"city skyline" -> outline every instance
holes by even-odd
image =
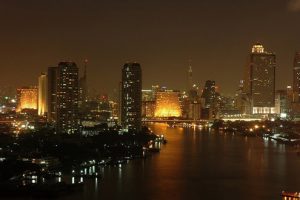
[[[144,77],[143,88],[150,88],[152,84],[158,84],[174,89],[185,90],[186,80],[186,70],[189,65],[189,59],[192,59],[193,75],[193,80],[203,88],[205,80],[210,79],[214,80],[221,86],[220,91],[225,94],[233,94],[238,87],[239,82],[242,78],[247,60],[247,55],[254,43],[260,42],[271,52],[277,53],[277,82],[276,89],[284,89],[286,85],[292,85],[293,58],[296,51],[300,50],[299,28],[295,26],[300,16],[297,1],[273,1],[269,0],[259,1],[224,2],[172,1],[161,2],[157,1],[146,2],[142,1],[114,2],[93,2],[71,1],[62,1],[55,3],[48,1],[40,2],[33,0],[28,2],[17,1],[2,3],[1,12],[3,23],[5,28],[1,34],[2,44],[0,51],[3,57],[2,64],[5,69],[5,74],[0,75],[1,85],[20,87],[28,85],[37,85],[36,77],[48,67],[53,66],[58,62],[65,60],[73,60],[83,72],[84,60],[88,58],[89,87],[98,89],[103,93],[111,94],[113,90],[117,90],[121,76],[119,72],[121,64],[128,61],[137,61],[143,65]],[[22,70],[22,78],[14,78]],[[69,15],[64,14],[65,9],[69,10]]]
[[[232,0],[226,1],[168,0],[11,0],[0,2],[0,22],[2,26],[0,34],[0,50],[2,70],[0,80],[0,198],[96,200],[101,199],[190,199],[235,199],[239,200],[268,199],[300,199],[300,183],[299,179],[300,153],[300,36],[300,0]]]

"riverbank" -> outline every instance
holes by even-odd
[[[15,191],[14,195],[26,193],[33,197],[36,193],[40,193],[48,186],[52,184],[54,189],[57,187],[65,193],[70,190],[65,188],[72,188],[76,185],[82,183],[83,178],[92,178],[101,179],[102,175],[96,170],[100,167],[107,166],[118,166],[126,164],[131,160],[138,159],[144,159],[160,151],[155,145],[157,143],[166,144],[166,138],[156,135],[148,129],[144,128],[142,132],[136,133],[119,132],[112,130],[108,130],[92,136],[72,135],[59,135],[47,130],[36,132],[25,133],[16,137],[5,134],[0,134],[0,161],[0,183],[11,190],[0,190],[3,195],[7,195],[11,191]],[[70,176],[74,178],[70,184],[62,184],[65,176]],[[89,167],[94,170],[87,170]]]

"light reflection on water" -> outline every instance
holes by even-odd
[[[168,141],[167,145],[161,145],[161,152],[152,156],[145,160],[133,160],[128,164],[121,167],[108,167],[100,168],[99,171],[102,175],[103,179],[96,182],[94,179],[85,180],[84,193],[63,197],[63,199],[160,199],[230,199],[248,200],[259,199],[281,199],[280,194],[282,190],[289,191],[300,191],[300,176],[298,172],[300,167],[300,157],[296,155],[296,150],[266,139],[255,137],[242,137],[237,134],[222,133],[196,128],[169,128],[165,125],[157,125],[150,127],[154,132],[160,134],[164,134]]]

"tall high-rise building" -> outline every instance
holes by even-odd
[[[47,77],[47,108],[48,110],[47,115],[48,121],[54,122],[57,120],[56,113],[56,103],[57,85],[57,78],[58,78],[57,74],[58,68],[56,67],[50,67],[48,68]]]
[[[300,52],[296,52],[295,55],[294,59],[293,72],[293,97],[294,95],[293,101],[296,102],[300,102]]]
[[[48,94],[47,92],[48,106],[48,120],[54,122],[55,122],[57,131],[62,133],[66,133],[70,134],[75,133],[78,129],[78,91],[79,93],[78,84],[78,68],[74,62],[60,62],[57,67],[49,67],[47,76],[48,78],[47,85]]]
[[[47,112],[47,75],[43,73],[39,76],[38,81],[38,114],[42,116],[46,114]]]
[[[78,129],[79,122],[78,121],[78,68],[74,62],[59,62],[57,69],[57,76],[56,99],[56,126],[58,131],[61,132],[70,134],[75,133]]]
[[[121,89],[122,102],[121,115],[122,125],[124,129],[128,129],[130,131],[137,131],[141,130],[141,125],[142,93],[142,72],[141,67],[139,63],[127,63],[123,66],[122,73],[122,91]]]
[[[190,62],[187,76],[188,83],[187,84],[187,90],[188,92],[193,89],[193,77],[192,73],[193,75],[192,68],[191,64]]]
[[[251,114],[275,114],[275,78],[276,56],[274,53],[270,53],[265,51],[263,45],[257,43],[252,47],[252,51],[250,54],[248,77],[249,90],[248,92],[251,99]]]
[[[205,86],[203,90],[202,95],[201,97],[205,100],[204,105],[206,108],[210,108],[214,106],[216,95],[216,90],[215,81],[211,80],[207,80],[205,83]]]
[[[87,78],[87,65],[88,61],[86,58],[84,61],[84,70],[83,75],[79,80],[79,103],[80,105],[87,100],[88,96]]]

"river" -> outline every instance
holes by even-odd
[[[163,124],[158,124],[151,126],[153,132],[164,134],[168,141],[167,145],[162,145],[160,153],[155,154],[147,159],[143,160],[133,160],[128,164],[121,167],[104,167],[100,171],[103,175],[103,180],[85,180],[84,191],[60,198],[67,200],[77,200],[82,199],[86,200],[101,199],[157,199],[161,200],[168,199],[174,200],[179,199],[214,199],[230,200],[234,199],[241,200],[272,200],[281,199],[280,195],[282,190],[289,191],[300,191],[300,156],[297,155],[297,149],[266,139],[259,137],[244,137],[237,135],[195,128],[170,128]]]

